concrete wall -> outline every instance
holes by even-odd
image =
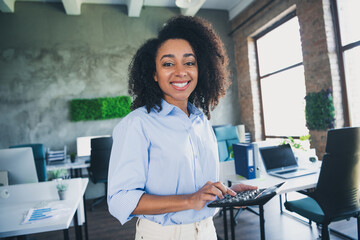
[[[15,13],[0,13],[0,27],[1,31],[0,46],[0,148],[6,148],[11,145],[26,143],[44,143],[47,148],[59,149],[66,145],[70,151],[76,151],[76,138],[82,136],[111,134],[113,128],[120,119],[92,121],[71,122],[69,118],[69,100],[76,98],[91,98],[127,95],[127,69],[132,57],[140,45],[147,39],[155,36],[158,30],[167,19],[180,13],[177,8],[166,8],[144,7],[139,18],[131,18],[127,16],[127,7],[118,5],[105,5],[83,4],[80,16],[67,16],[61,3],[42,3],[16,2]],[[240,124],[240,110],[237,97],[237,85],[232,37],[227,36],[231,29],[227,11],[201,10],[198,14],[211,22],[223,40],[228,49],[231,65],[233,84],[226,97],[222,99],[219,106],[212,114],[212,121],[214,125],[230,123],[235,124]]]

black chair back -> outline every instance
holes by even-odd
[[[326,147],[322,162],[322,166],[318,181],[318,183],[314,193],[314,197],[324,212],[329,222],[347,214],[354,215],[360,210],[359,201],[360,197],[359,193],[360,173],[360,128],[343,128],[339,129],[333,129],[328,131]]]
[[[102,183],[107,182],[108,172],[109,163],[112,145],[113,142],[112,137],[100,137],[102,138],[97,138],[91,139],[91,148],[90,165],[89,172],[91,180],[95,183],[102,182]]]

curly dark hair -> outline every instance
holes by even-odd
[[[183,39],[189,42],[195,53],[198,66],[198,82],[196,88],[191,94],[188,100],[197,107],[203,110],[204,114],[210,119],[210,110],[213,110],[219,104],[219,99],[225,95],[226,91],[230,84],[228,66],[228,58],[223,43],[212,27],[210,23],[199,17],[177,16],[170,19],[158,33],[158,37],[148,40],[138,49],[129,66],[129,93],[134,100],[130,108],[133,110],[144,105],[149,113],[152,107],[158,111],[161,111],[161,100],[163,97],[163,93],[157,82],[154,81],[154,75],[156,71],[156,55],[159,48],[164,42],[170,39]]]

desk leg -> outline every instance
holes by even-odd
[[[76,236],[76,240],[82,240],[82,230],[81,226],[79,226],[78,222],[78,218],[77,209],[75,213],[73,220],[74,218],[75,232]]]
[[[87,219],[87,215],[86,208],[87,210],[86,206],[85,195],[83,197],[84,213],[85,221],[84,220],[85,234],[85,238],[86,240],[90,239],[88,237],[88,230]]]
[[[233,211],[234,210],[233,207],[230,207],[230,218],[231,234],[231,240],[235,240],[235,229],[234,231],[235,225],[234,227],[235,223]]]
[[[78,169],[70,169],[70,174],[71,178],[78,178],[80,177],[81,179],[82,175],[82,169],[80,168],[76,168]]]
[[[64,240],[69,240],[69,230],[68,229],[64,229],[63,232]]]
[[[360,239],[360,216],[357,217],[358,229],[358,239]]]
[[[226,207],[224,207],[222,208],[223,212],[223,216],[224,232],[224,236],[225,240],[228,240],[228,235],[227,220]]]
[[[76,169],[75,170],[75,174],[76,178],[81,178],[82,176],[82,169],[80,168]]]
[[[264,210],[263,205],[259,205],[260,222],[260,228],[261,236],[261,240],[265,240],[265,225],[264,214]]]

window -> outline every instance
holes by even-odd
[[[337,1],[333,0],[333,5],[335,24],[335,32],[337,32],[337,43],[339,46],[339,58],[341,74],[346,86],[346,91],[345,93],[347,98],[349,123],[350,126],[360,126],[360,68],[360,29],[358,25],[360,18],[359,12],[360,8],[360,0],[355,0]]]
[[[298,19],[295,15],[294,11],[278,22],[258,35],[254,37],[257,50],[257,56],[262,104],[262,114],[264,126],[265,137],[279,137],[290,136],[297,137],[308,134],[308,129],[306,128],[305,113],[305,97],[306,93],[301,44]]]

